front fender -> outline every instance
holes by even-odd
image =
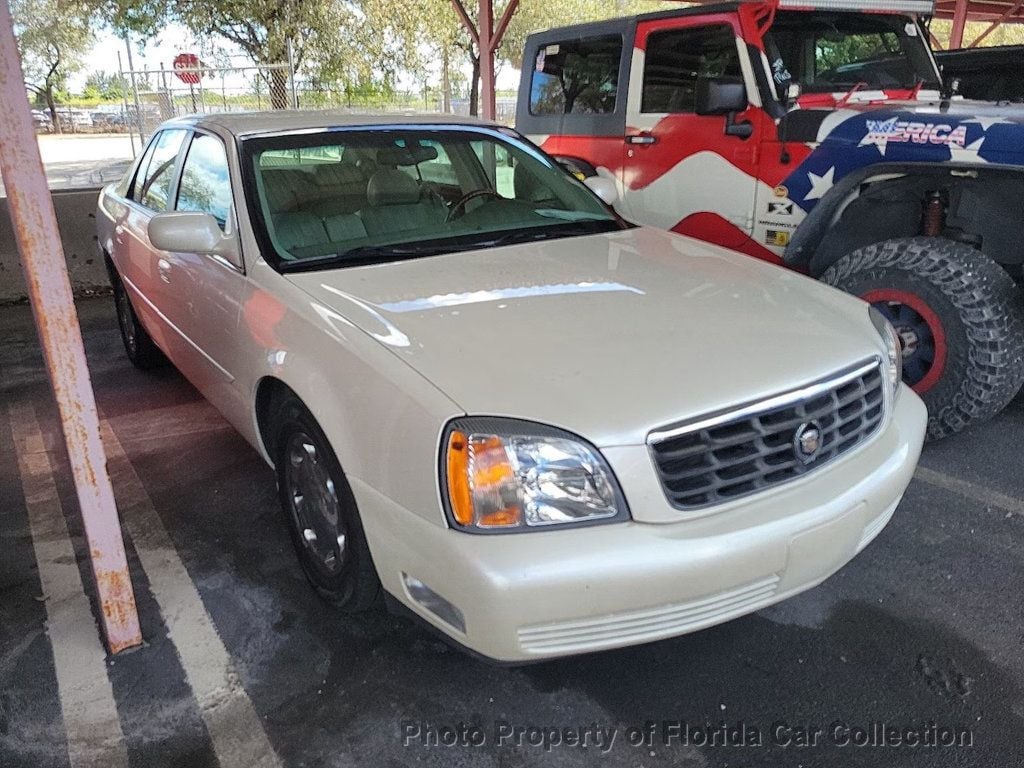
[[[249,438],[270,464],[274,463],[262,439],[256,394],[269,377],[280,382],[294,392],[313,415],[330,442],[347,476],[364,484],[436,524],[445,524],[438,502],[438,452],[443,426],[452,418],[464,414],[458,405],[387,347],[348,320],[318,302],[262,262],[254,267],[255,284],[272,279],[274,290],[262,290],[255,286],[243,303],[241,327],[255,346],[257,362],[251,375]]]

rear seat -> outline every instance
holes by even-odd
[[[340,162],[315,166],[314,177],[318,186],[318,199],[303,207],[323,215],[349,214],[359,210],[366,205],[367,180],[356,164],[349,162]]]
[[[270,168],[262,170],[265,194],[271,214],[297,210],[310,200],[318,197],[319,189],[313,172],[294,168]]]

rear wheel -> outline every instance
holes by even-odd
[[[928,436],[934,440],[956,433],[970,424],[990,418],[1008,405],[1024,383],[1024,299],[1014,281],[1001,267],[979,251],[962,244],[936,238],[911,238],[885,241],[861,248],[842,258],[824,273],[822,280],[871,303],[892,323],[900,337],[904,353],[904,381],[924,399],[929,411]]]
[[[145,370],[165,364],[166,359],[140,322],[131,303],[127,290],[117,273],[112,270],[111,275],[115,305],[119,328],[126,355],[131,363],[136,367]]]
[[[280,501],[295,549],[306,577],[321,597],[345,611],[354,612],[368,609],[379,601],[381,588],[368,548],[353,494],[327,438],[306,408],[295,397],[289,397],[280,404],[275,421],[275,461]]]

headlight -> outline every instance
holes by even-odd
[[[543,425],[498,418],[464,418],[451,423],[445,435],[441,468],[443,492],[450,520],[456,528],[473,532],[511,532],[565,525],[576,525],[619,520],[629,517],[624,498],[607,463],[595,448],[572,434]]]
[[[898,392],[899,385],[902,379],[902,353],[901,340],[895,329],[882,313],[873,307],[869,307],[869,315],[873,324],[885,343],[887,358],[887,375],[895,393]]]

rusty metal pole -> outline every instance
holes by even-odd
[[[479,41],[478,48],[480,59],[481,82],[480,91],[480,116],[485,120],[494,120],[496,112],[494,45],[492,40],[493,32],[493,0],[479,0],[477,29]]]
[[[108,648],[112,654],[141,643],[142,639],[120,526],[100,435],[97,412],[60,237],[32,123],[7,0],[0,0],[0,137],[0,171],[6,189],[10,213],[35,320],[58,408],[90,552]]]
[[[956,0],[954,11],[949,49],[951,50],[962,48],[968,12],[968,0]]]

